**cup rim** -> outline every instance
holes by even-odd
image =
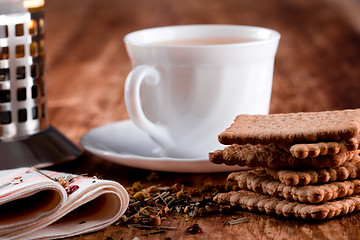
[[[143,29],[135,31],[129,33],[124,36],[124,41],[126,45],[129,45],[141,47],[145,47],[170,48],[212,48],[242,46],[256,45],[263,44],[269,42],[279,41],[281,35],[278,31],[271,29],[263,27],[246,25],[218,24],[195,24],[193,25],[175,25],[156,27]],[[180,29],[180,28],[184,29],[197,28],[205,29],[205,28],[237,30],[250,30],[268,32],[268,38],[259,38],[255,41],[243,42],[236,43],[216,44],[207,44],[201,45],[197,44],[191,45],[178,44],[171,45],[157,44],[157,42],[149,42],[139,41],[139,36],[148,32],[175,29]],[[158,41],[159,44],[162,41]]]

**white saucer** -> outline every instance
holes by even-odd
[[[234,171],[247,168],[244,167],[220,165],[213,164],[207,159],[188,159],[165,157],[161,156],[158,150],[159,148],[151,139],[148,135],[136,127],[130,120],[116,122],[93,129],[82,136],[80,143],[85,150],[104,159],[126,166],[157,171],[192,173],[221,172]]]

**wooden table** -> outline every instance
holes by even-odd
[[[355,108],[360,107],[360,28],[359,3],[354,0],[338,1],[320,0],[316,1],[290,0],[269,1],[265,0],[195,0],[170,1],[166,0],[47,0],[46,7],[47,79],[50,123],[78,145],[80,137],[93,128],[117,121],[128,119],[123,97],[124,81],[131,67],[122,39],[126,33],[140,29],[159,26],[185,24],[231,24],[264,26],[279,31],[282,35],[275,63],[274,81],[271,108],[271,113],[330,110],[336,109]],[[132,239],[136,237],[143,239],[163,239],[167,237],[176,239],[360,239],[360,214],[358,213],[328,221],[316,223],[286,219],[242,211],[235,217],[247,217],[247,222],[231,226],[223,224],[233,216],[219,214],[207,217],[189,219],[187,222],[184,217],[167,221],[167,225],[178,227],[162,234],[150,236],[140,236],[147,231],[113,225],[101,231],[73,238],[77,239]],[[108,179],[114,179],[127,186],[149,174],[148,170],[134,169],[116,165],[85,152],[83,157],[67,164],[53,167],[53,169],[81,173],[98,174]],[[199,187],[204,181],[224,182],[228,173],[210,174],[185,174],[159,173],[160,178],[154,183],[159,184],[183,182]],[[197,222],[203,230],[203,234],[191,235],[185,231],[188,226]]]

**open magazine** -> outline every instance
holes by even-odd
[[[102,180],[95,178],[32,168],[19,168],[15,169],[0,171],[0,239],[47,239],[62,238],[94,231],[107,227],[119,219],[128,207],[129,197],[126,191],[119,183],[112,181]]]

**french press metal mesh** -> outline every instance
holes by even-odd
[[[43,13],[44,0],[0,0],[0,169],[4,169],[25,166],[45,166],[75,158],[80,155],[80,150],[55,129],[49,125],[46,102],[46,86],[44,70],[45,66],[45,43],[44,39],[45,23]]]

